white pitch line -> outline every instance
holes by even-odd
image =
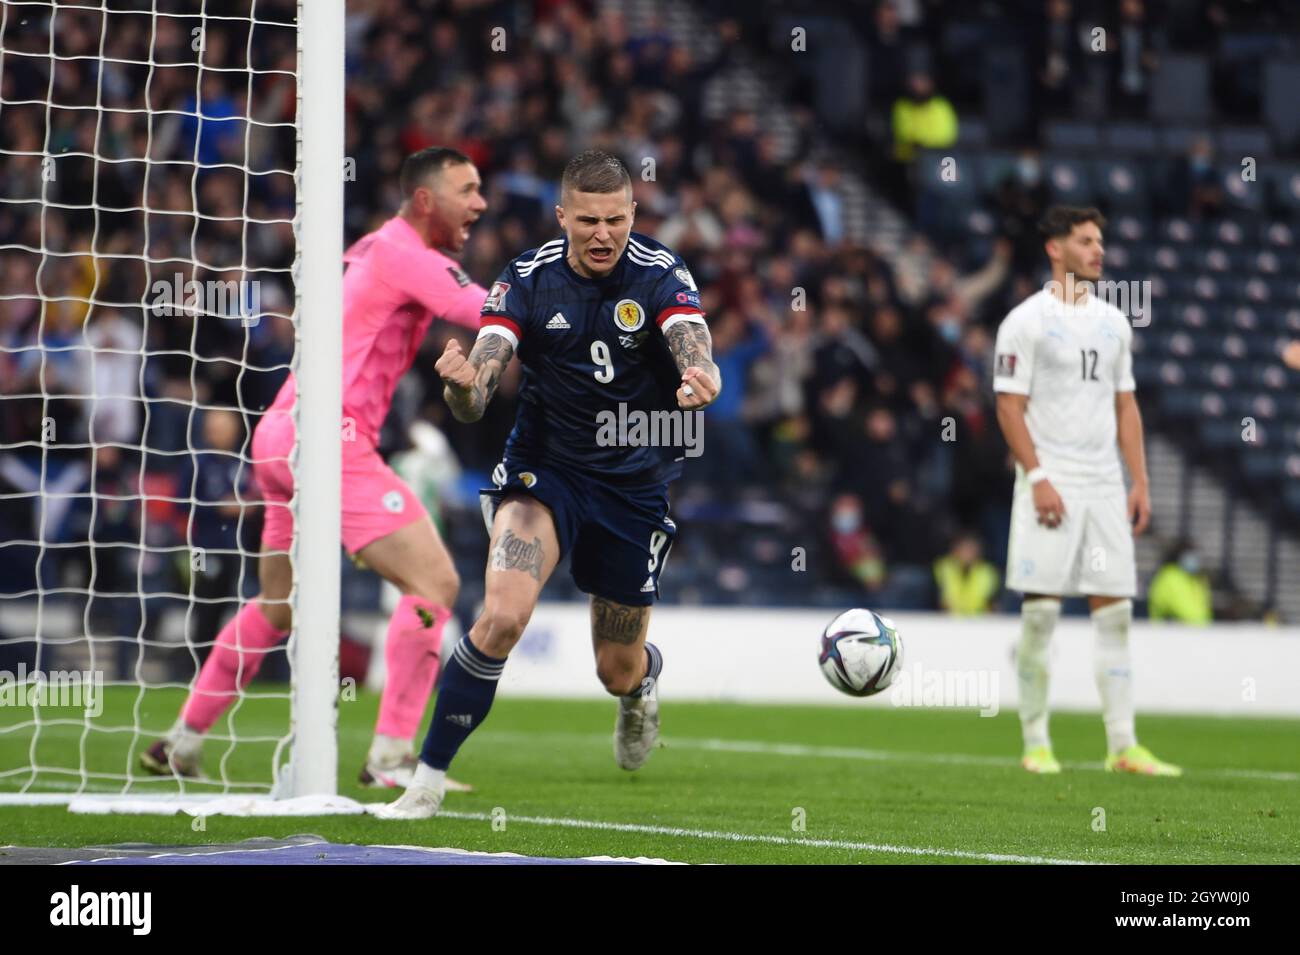
[[[672,748],[809,758],[825,758],[888,762],[906,762],[943,765],[961,765],[1018,768],[1020,762],[1012,757],[966,754],[925,753],[789,743],[684,737],[664,738],[665,748]],[[1194,768],[1186,771],[1188,776],[1256,779],[1283,782],[1300,782],[1299,772],[1222,768]],[[606,742],[605,735],[555,732],[534,734],[509,731],[484,732],[484,737],[536,740],[546,738]],[[1105,768],[1101,762],[1065,762],[1062,766],[1074,770],[1102,772]]]
[[[655,835],[716,841],[848,850],[883,854],[964,859],[980,861],[1049,865],[1088,865],[1103,864],[1080,860],[907,846],[826,839],[802,839],[780,836],[626,823],[620,823],[558,817],[541,817],[508,815],[508,822],[567,828]],[[491,814],[449,811],[443,810],[437,816],[462,820],[492,822]]]

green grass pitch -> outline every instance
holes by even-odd
[[[1056,714],[1051,721],[1056,751],[1068,769],[1061,777],[1032,777],[1018,768],[1019,730],[1014,712],[981,719],[975,711],[686,703],[664,699],[662,744],[640,772],[619,771],[611,755],[614,701],[548,701],[505,697],[462,751],[452,774],[477,786],[472,794],[449,793],[442,817],[430,821],[393,823],[360,816],[257,819],[210,816],[198,832],[189,817],[71,815],[61,806],[0,806],[0,845],[79,846],[138,841],[166,845],[234,842],[251,837],[316,833],[334,842],[444,846],[548,856],[646,856],[686,862],[759,863],[1010,862],[1044,860],[1125,863],[1300,863],[1300,720],[1153,716],[1139,718],[1140,737],[1158,754],[1187,768],[1184,779],[1119,777],[1099,771],[1104,737],[1097,714]],[[44,728],[36,748],[37,764],[76,767],[83,745],[89,770],[121,773],[131,755],[132,734],[92,731],[82,744],[80,727]],[[362,800],[388,800],[395,794],[361,789],[355,781],[377,710],[377,698],[364,694],[340,705],[340,793]],[[288,722],[283,700],[248,700],[234,717],[238,736],[277,736]],[[0,772],[30,764],[31,731],[11,731],[31,710],[0,707]],[[253,741],[234,749],[224,763],[230,779],[266,782],[274,743]],[[171,724],[182,698],[177,691],[154,690],[139,703],[141,724],[154,736]],[[131,725],[136,693],[109,693],[98,726]],[[32,791],[66,790],[72,777],[44,776]],[[205,758],[209,773],[216,772],[224,746],[211,740]],[[0,792],[15,792],[27,777],[0,776]],[[133,793],[174,790],[169,780],[135,786]]]

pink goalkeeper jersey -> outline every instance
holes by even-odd
[[[358,240],[343,256],[348,267],[343,280],[343,411],[356,422],[357,433],[376,443],[398,381],[411,366],[434,316],[477,331],[487,290],[472,282],[453,259],[426,245],[412,226],[399,216],[388,220],[382,227]],[[291,372],[269,410],[289,411],[296,400],[296,379]]]

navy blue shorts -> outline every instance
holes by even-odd
[[[496,508],[508,493],[526,494],[546,505],[553,515],[561,556],[571,554],[570,571],[576,586],[584,592],[629,606],[650,606],[659,595],[658,582],[676,534],[676,525],[669,517],[667,483],[627,488],[557,468],[507,460],[498,465],[493,474],[494,487],[480,491],[484,515],[490,534]]]

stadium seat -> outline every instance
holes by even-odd
[[[1296,239],[1294,230],[1284,222],[1260,223],[1260,244],[1265,247],[1276,249],[1291,249],[1295,244]]]
[[[1204,303],[1197,301],[1185,301],[1177,310],[1182,326],[1189,328],[1206,328],[1217,324],[1216,311]]]
[[[1162,413],[1167,416],[1180,419],[1187,418],[1196,418],[1203,415],[1202,402],[1203,393],[1198,389],[1179,387],[1168,387],[1160,392],[1159,403]]]
[[[1187,154],[1195,142],[1208,134],[1203,127],[1175,125],[1162,128],[1157,132],[1159,151],[1163,154],[1169,156],[1183,156]]]
[[[1161,56],[1158,68],[1152,76],[1149,103],[1150,114],[1175,122],[1204,123],[1209,120],[1212,112],[1210,93],[1210,65],[1207,57],[1202,55],[1169,53]]]
[[[1261,327],[1260,310],[1248,305],[1230,305],[1219,311],[1217,324],[1225,328],[1229,328],[1241,331],[1254,331]]]
[[[1197,257],[1197,267],[1214,272],[1221,272],[1237,275],[1245,275],[1254,273],[1255,254],[1233,246],[1213,245],[1202,250]]]
[[[1261,181],[1248,181],[1242,178],[1242,166],[1228,164],[1219,167],[1218,173],[1226,203],[1229,208],[1242,212],[1262,213],[1265,207],[1266,189]]]
[[[1148,264],[1149,268],[1163,272],[1174,273],[1181,273],[1184,267],[1184,260],[1178,247],[1168,244],[1162,244],[1151,247],[1150,259]]]
[[[1226,218],[1215,226],[1213,230],[1213,236],[1208,240],[1235,247],[1251,244],[1253,235],[1259,218],[1250,214],[1239,218]]]
[[[1088,167],[1083,161],[1053,155],[1046,160],[1046,176],[1048,188],[1053,201],[1076,205],[1085,205],[1093,201],[1095,194]]]
[[[1150,247],[1143,243],[1130,243],[1117,238],[1113,241],[1107,241],[1107,268],[1120,267],[1143,274],[1151,268],[1151,256]],[[1116,257],[1117,251],[1122,256],[1118,260]]]
[[[1181,244],[1193,243],[1202,240],[1198,230],[1194,224],[1183,218],[1174,217],[1162,221],[1159,225],[1157,231],[1158,235],[1165,241]]]
[[[981,158],[980,185],[983,191],[988,194],[994,193],[1007,178],[1015,175],[1017,158],[1012,152],[985,152]]]
[[[1089,122],[1061,121],[1046,124],[1043,134],[1044,143],[1050,149],[1071,153],[1082,151],[1095,151],[1101,149],[1102,137],[1098,125]]]
[[[1182,359],[1195,357],[1199,351],[1203,354],[1209,352],[1204,343],[1212,333],[1197,329],[1178,331],[1168,335],[1163,343],[1164,349],[1163,354]]]
[[[1300,145],[1300,111],[1296,110],[1295,91],[1300,88],[1300,63],[1291,56],[1279,56],[1264,63],[1263,76],[1262,114],[1268,125],[1280,150],[1286,152]]]
[[[1137,355],[1135,359],[1133,368],[1134,378],[1140,392],[1147,390],[1150,386],[1157,386],[1161,384],[1161,362],[1158,356]]]
[[[1121,215],[1114,221],[1112,230],[1113,234],[1128,242],[1141,242],[1145,240],[1150,230],[1142,218],[1132,215]]]
[[[991,138],[989,126],[982,118],[963,116],[959,124],[957,146],[962,147],[974,147],[983,148],[989,145]]]
[[[1105,149],[1109,154],[1144,155],[1156,152],[1159,147],[1156,131],[1150,125],[1133,123],[1115,123],[1106,125],[1103,131],[1103,138]]]
[[[1215,147],[1218,154],[1225,157],[1267,157],[1273,154],[1272,136],[1267,129],[1260,127],[1223,127],[1215,135]],[[1242,168],[1238,166],[1237,170],[1239,174]]]
[[[1293,258],[1289,256],[1284,259],[1278,256],[1274,251],[1265,249],[1247,253],[1242,265],[1242,269],[1264,275],[1275,275],[1281,273],[1291,273],[1296,272],[1296,264]]]
[[[1267,182],[1270,188],[1272,202],[1279,211],[1293,216],[1300,212],[1300,166],[1293,164],[1271,166],[1260,170],[1261,178]]]
[[[1253,483],[1260,483],[1271,482],[1279,478],[1285,473],[1286,463],[1286,457],[1284,453],[1255,448],[1250,448],[1241,458],[1242,469],[1247,480]]]
[[[1203,444],[1214,450],[1222,450],[1235,447],[1241,444],[1241,427],[1238,422],[1230,420],[1201,420],[1197,427],[1198,434]]]
[[[1275,360],[1278,356],[1280,348],[1281,339],[1269,332],[1254,332],[1245,336],[1249,357],[1253,360]]]
[[[1097,191],[1109,210],[1117,211],[1146,210],[1149,204],[1146,176],[1140,163],[1133,161],[1110,159],[1101,159],[1092,164],[1092,179]]]

